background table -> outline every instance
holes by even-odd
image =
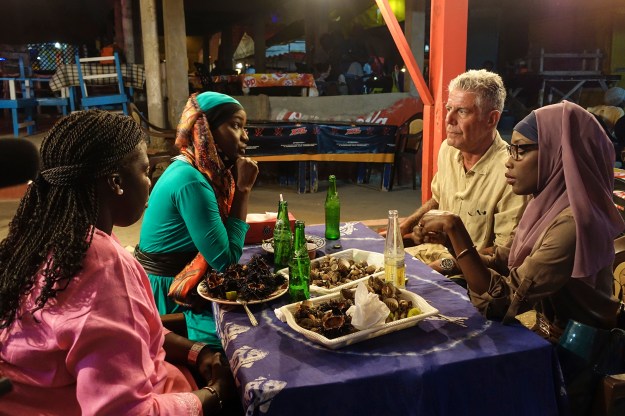
[[[50,81],[50,88],[54,91],[59,91],[65,87],[71,87],[80,85],[77,68],[75,64],[70,64],[66,65],[59,65],[56,71]],[[145,81],[145,73],[143,65],[131,64],[121,64],[122,76],[127,87],[142,89]],[[98,63],[96,64],[82,64],[83,75],[90,75],[106,73],[111,73],[110,65],[103,65]],[[99,79],[95,82],[91,80],[86,82],[90,85],[100,85],[115,84],[117,81],[115,77],[108,79]]]
[[[246,154],[255,160],[261,162],[299,162],[298,173],[298,192],[316,192],[318,188],[318,173],[317,162],[359,162],[357,183],[364,183],[365,167],[367,163],[384,163],[381,188],[388,191],[390,184],[390,173],[395,154],[395,138],[397,130],[396,126],[373,124],[348,125],[303,123],[252,123],[247,125],[249,137]]]
[[[293,87],[299,87],[302,89],[301,94],[303,96],[319,96],[314,78],[312,74],[302,73],[259,73],[257,74],[247,74],[242,76],[242,82],[243,92],[247,95],[250,89],[257,88],[284,87],[292,88]]]
[[[573,102],[579,103],[579,98],[584,87],[599,87],[602,91],[607,91],[609,87],[616,85],[621,79],[621,75],[605,75],[600,74],[596,75],[542,75],[542,84],[539,91],[538,102],[539,107],[550,104],[560,102],[564,100],[569,100]]]
[[[259,326],[253,328],[242,308],[214,305],[217,327],[240,390],[243,403],[248,415],[424,415],[554,415],[559,413],[559,371],[553,348],[550,344],[519,324],[507,326],[484,319],[470,303],[463,289],[418,261],[407,257],[407,288],[423,297],[443,314],[468,317],[466,328],[441,320],[425,320],[417,326],[335,350],[329,350],[304,338],[275,317],[273,310],[289,302],[288,294],[270,304],[252,305],[251,310],[259,321]],[[385,241],[361,223],[348,223],[341,226],[341,249],[358,248],[381,252]],[[263,253],[259,246],[245,247],[241,262],[246,262],[254,254]],[[324,226],[308,226],[307,233],[322,236]],[[326,244],[327,251],[335,252],[334,242]]]

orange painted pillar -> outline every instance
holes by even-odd
[[[424,125],[423,138],[422,181],[422,203],[431,198],[431,181],[436,170],[436,156],[442,142],[445,138],[445,105],[447,98],[447,85],[455,76],[465,71],[466,65],[466,58],[468,7],[468,0],[432,0],[431,7],[431,21],[429,71],[430,75],[429,89],[425,81],[396,18],[393,13],[387,0],[376,0],[377,4],[410,75],[424,104],[423,117]]]
[[[466,58],[468,15],[468,0],[432,0],[431,6],[429,72],[430,76],[429,85],[434,101],[434,107],[424,109],[423,163],[422,168],[422,201],[425,202],[431,198],[431,181],[437,169],[437,157],[442,141],[446,138],[445,125],[445,107],[448,96],[447,86],[452,79],[466,70]]]

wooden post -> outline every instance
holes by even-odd
[[[429,88],[425,81],[396,18],[393,13],[387,0],[375,0],[404,61],[411,77],[424,104],[423,119],[424,123],[422,173],[422,203],[431,198],[431,181],[436,170],[436,156],[442,142],[446,138],[445,127],[445,104],[447,97],[447,85],[452,78],[465,71],[468,17],[468,0],[432,0],[431,7],[430,61],[430,83]]]
[[[163,104],[163,99],[159,58],[159,45],[157,31],[157,16],[155,0],[140,0],[140,9],[143,47],[143,54],[146,78],[146,91],[148,106],[148,113],[150,121],[155,125],[166,127]]]
[[[431,198],[431,181],[437,169],[437,156],[442,142],[446,137],[445,117],[446,113],[445,106],[448,95],[447,86],[452,79],[466,70],[466,58],[468,15],[468,0],[432,0],[431,17],[430,25],[431,29],[430,38],[430,81],[429,85],[434,99],[433,113],[430,120],[426,120],[424,110],[424,124],[423,151],[424,157],[422,175],[422,198],[424,202]],[[428,126],[428,122],[433,123]]]

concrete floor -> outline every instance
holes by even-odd
[[[397,209],[401,218],[410,214],[420,205],[420,191],[415,191],[408,187],[396,187],[392,192],[383,192],[367,185],[357,185],[352,183],[340,181],[338,185],[339,196],[341,201],[341,221],[364,221],[371,227],[375,229],[385,225],[389,209]],[[316,193],[297,194],[294,186],[280,186],[276,184],[258,184],[253,190],[250,203],[249,212],[253,213],[276,212],[280,192],[288,202],[290,212],[298,219],[304,220],[308,225],[324,223],[324,211],[325,187],[320,187],[320,191]],[[0,240],[7,236],[9,222],[13,216],[19,204],[19,200],[14,198],[0,199]],[[130,227],[120,228],[116,227],[114,231],[124,246],[133,246],[137,244],[141,225],[141,220]]]

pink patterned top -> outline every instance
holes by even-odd
[[[163,348],[164,336],[167,332],[162,326],[146,274],[136,260],[111,236],[96,229],[92,244],[85,257],[83,269],[57,297],[35,314],[22,313],[22,319],[15,322],[11,328],[0,331],[0,373],[12,380],[15,389],[0,400],[0,414],[40,414],[86,415],[99,414],[138,415],[202,415],[200,400],[190,391],[194,388],[178,368],[164,361],[165,353]],[[30,310],[41,289],[39,284],[23,303],[22,311]]]

